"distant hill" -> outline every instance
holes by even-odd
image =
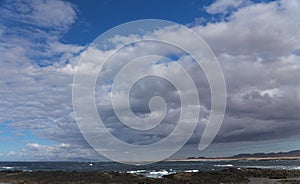
[[[281,152],[273,153],[275,152],[269,153],[259,153],[249,154],[247,153],[235,155],[230,158],[256,158],[273,157],[291,157],[300,156],[300,150],[292,150],[294,151],[286,152]]]
[[[206,159],[206,157],[201,157],[203,156],[199,157],[189,157],[186,159]]]
[[[245,153],[236,155],[229,157],[221,157],[219,158],[226,159],[231,159],[248,158],[262,158],[279,157],[300,157],[300,150],[295,150],[287,152],[282,152],[260,153],[253,153],[255,154]],[[200,156],[202,157],[189,157],[186,159],[219,159],[217,158],[211,158]]]

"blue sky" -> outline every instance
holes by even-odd
[[[141,19],[160,19],[172,21],[184,25],[193,23],[205,18],[217,21],[224,15],[209,15],[204,8],[214,2],[213,0],[203,1],[177,1],[175,2],[171,0],[161,1],[157,0],[153,1],[143,1],[133,0],[128,2],[116,0],[100,1],[89,3],[81,0],[79,1],[72,1],[77,7],[79,11],[78,14],[78,20],[73,24],[71,29],[63,36],[62,40],[67,43],[86,44],[91,42],[102,33],[114,27],[126,22]],[[258,1],[254,1],[255,2],[267,2],[273,0],[266,0]],[[204,21],[201,23],[205,23],[208,21]]]
[[[204,92],[201,99],[203,112],[199,125],[189,142],[175,157],[200,156],[223,156],[247,152],[287,151],[300,148],[299,142],[300,120],[299,112],[300,108],[299,57],[300,44],[299,13],[300,4],[298,0],[284,1],[219,0],[203,1],[121,1],[113,0],[89,2],[83,0],[75,1],[4,1],[0,2],[0,78],[0,160],[54,160],[103,159],[86,143],[79,131],[74,116],[72,104],[72,81],[79,60],[89,44],[95,40],[99,35],[112,28],[126,22],[141,19],[160,19],[172,21],[189,27],[204,39],[220,61],[224,74],[228,92],[227,97],[227,109],[222,127],[212,146],[201,152],[197,150],[197,142],[201,136],[210,105],[210,95],[206,80],[200,79],[199,74],[190,62],[182,61],[196,79],[198,90]],[[136,142],[136,144],[145,144],[155,141],[169,131],[160,130],[150,138],[118,126],[116,118],[111,109],[99,112],[106,117],[107,123],[117,136],[128,142]],[[134,99],[138,101],[135,107],[142,115],[148,113],[148,109],[140,105],[145,105],[152,87],[156,90],[157,84],[146,86],[137,86]],[[99,104],[106,103],[108,96],[106,82],[99,86]],[[166,97],[172,90],[167,87],[162,92]],[[181,38],[181,32],[175,32],[174,40]],[[183,56],[169,58],[180,61]],[[162,32],[160,36],[170,35],[170,32]],[[172,116],[167,122],[173,122]],[[142,100],[140,94],[145,94]],[[193,42],[188,44],[193,47]]]
[[[91,42],[102,33],[120,24],[130,21],[141,19],[161,19],[173,21],[182,24],[187,24],[193,22],[199,17],[208,17],[208,16],[203,7],[208,5],[213,1],[179,1],[175,2],[170,0],[162,1],[154,0],[156,1],[139,1],[135,0],[127,2],[123,1],[115,1],[99,1],[91,3],[87,3],[84,1],[74,1],[79,10],[79,20],[73,25],[71,30],[69,30],[67,34],[64,35],[63,40],[69,43],[89,43]]]

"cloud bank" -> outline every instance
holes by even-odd
[[[248,1],[228,0],[219,0],[205,8],[209,14],[225,14],[221,20],[192,26],[191,29],[199,34],[206,41],[218,58],[223,69],[228,90],[226,115],[220,131],[214,142],[231,144],[242,141],[254,141],[286,139],[293,137],[298,137],[300,129],[299,119],[300,101],[300,53],[300,11],[300,2],[296,0],[286,1],[274,1],[266,3],[255,3]],[[4,2],[0,8],[0,50],[2,54],[0,61],[1,66],[0,71],[0,123],[4,122],[17,129],[29,130],[40,137],[54,141],[58,144],[52,146],[28,143],[23,151],[4,154],[3,157],[16,157],[27,158],[27,155],[37,155],[39,159],[49,158],[70,159],[78,157],[83,154],[90,158],[100,158],[96,153],[92,151],[81,135],[74,119],[72,104],[72,85],[73,77],[79,57],[85,50],[86,46],[67,44],[61,42],[61,37],[77,19],[77,6],[64,1],[37,1],[31,2],[23,1],[19,3]],[[168,103],[168,112],[162,124],[152,130],[140,132],[124,126],[116,117],[111,105],[110,98],[111,80],[117,70],[121,65],[120,60],[125,58],[134,58],[137,50],[146,54],[154,52],[168,56],[171,50],[164,50],[151,43],[143,47],[136,45],[132,46],[112,62],[106,66],[97,82],[96,93],[96,100],[99,113],[113,134],[117,137],[126,142],[139,145],[153,143],[167,136],[176,124],[180,111],[180,101],[174,87],[165,80],[154,78],[143,79],[136,84],[132,90],[130,102],[134,113],[142,118],[150,114],[148,104],[149,100],[154,94],[164,97]],[[210,90],[204,74],[200,68],[196,67],[191,58],[185,55],[179,55],[175,60],[187,69],[193,78],[199,91],[201,106],[201,114],[197,129],[188,144],[197,146],[207,119],[210,108]],[[186,33],[179,29],[162,29],[157,31],[145,34],[144,38],[150,35],[159,38],[167,37],[174,40],[179,40],[193,49],[193,40],[182,39]],[[166,66],[164,62],[153,66],[145,66],[144,70],[154,70],[158,72],[172,71],[172,62]],[[128,37],[115,37],[111,40],[111,44],[126,43],[134,41],[137,35],[132,35]],[[99,50],[95,52],[95,57],[105,57],[113,51],[107,50]],[[93,70],[93,65],[86,65],[87,74]],[[171,53],[180,53],[174,48]],[[18,8],[18,12],[12,11]],[[190,92],[187,88],[185,93]]]

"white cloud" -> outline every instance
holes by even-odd
[[[62,160],[66,161],[91,160],[95,160],[99,159],[99,156],[93,149],[89,148],[82,147],[79,145],[71,145],[63,143],[62,143],[58,145],[44,145],[36,143],[29,143],[20,151],[10,151],[6,153],[2,153],[0,156],[6,159],[6,160],[21,161],[25,159],[28,161],[41,161],[45,160],[58,161],[62,161]]]
[[[206,26],[196,26],[194,30],[204,37],[204,38],[212,48],[216,54],[223,53],[234,55],[244,55],[250,57],[260,57],[264,60],[265,56],[270,59],[276,57],[285,56],[289,55],[300,47],[299,41],[299,29],[298,29],[300,22],[298,18],[300,15],[299,11],[295,11],[295,7],[300,7],[299,2],[297,3],[293,1],[275,1],[275,2],[255,4],[247,6],[248,7],[238,9],[237,11],[227,18],[229,20],[216,23],[210,23]]]
[[[0,104],[0,122],[7,122],[16,129],[27,130],[40,137],[60,142],[64,141],[79,145],[86,145],[78,130],[72,114],[71,86],[75,69],[75,65],[84,47],[78,45],[64,44],[59,41],[61,34],[75,21],[76,13],[74,6],[67,2],[63,1],[23,1],[19,2],[4,2],[0,8],[1,16],[9,20],[18,22],[18,24],[1,24],[2,35],[0,38],[0,50],[2,54],[0,61],[0,76],[1,80],[0,85]],[[27,145],[32,148],[37,145]],[[51,30],[46,32],[44,27]],[[13,11],[17,9],[18,12]]]
[[[76,19],[76,10],[74,6],[70,3],[66,1],[55,0],[31,1],[21,0],[23,1],[14,2],[12,1],[3,3],[0,12],[1,16],[3,16],[14,21],[16,21],[28,24],[35,26],[48,28],[53,29],[57,29],[64,30],[68,28]]]
[[[208,13],[212,14],[216,14],[220,13],[225,14],[229,12],[233,9],[236,9],[242,6],[243,5],[249,4],[251,2],[248,0],[217,0],[212,4],[210,5],[205,8]]]

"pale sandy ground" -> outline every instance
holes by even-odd
[[[252,177],[248,179],[250,180],[249,184],[300,184],[300,178],[296,178],[280,179],[276,179],[260,178],[254,178]]]
[[[261,178],[249,178],[250,181],[249,184],[282,184],[276,179]]]

